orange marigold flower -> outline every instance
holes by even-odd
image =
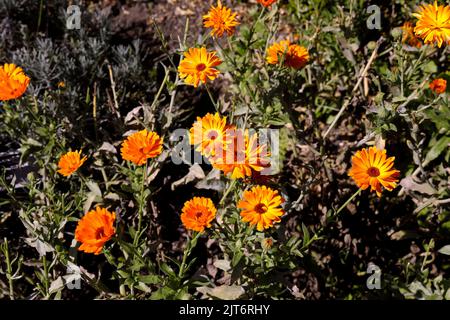
[[[370,186],[372,191],[375,191],[380,198],[382,191],[382,186],[389,191],[392,191],[396,186],[400,172],[397,170],[393,169],[394,161],[395,157],[386,158],[386,150],[378,150],[375,146],[368,149],[365,148],[357,152],[352,158],[352,167],[349,171],[348,174],[363,191]]]
[[[27,88],[30,81],[30,78],[25,75],[22,69],[13,64],[4,64],[4,66],[0,66],[0,101],[5,101],[18,98],[23,95]]]
[[[257,2],[261,4],[265,7],[269,7],[277,1],[278,0],[257,0]]]
[[[146,163],[147,159],[156,157],[161,154],[163,141],[162,140],[157,133],[148,131],[144,129],[133,134],[126,138],[126,140],[122,143],[121,154],[123,159],[130,161],[138,165],[142,165]]]
[[[408,44],[408,45],[413,47],[420,48],[422,45],[421,41],[415,36],[414,31],[414,27],[412,23],[408,21],[409,22],[405,22],[401,28],[402,30],[402,42]]]
[[[446,90],[447,85],[447,81],[446,80],[441,78],[436,78],[438,79],[434,79],[429,85],[429,88],[437,94],[441,94],[445,92]]]
[[[221,72],[215,68],[223,62],[216,55],[216,51],[208,52],[205,47],[201,48],[191,48],[186,52],[184,54],[184,58],[182,59],[178,68],[180,78],[184,79],[185,83],[198,87],[200,82],[206,85],[207,79],[214,80]]]
[[[425,44],[437,44],[438,47],[441,47],[443,43],[450,43],[450,6],[437,5],[439,4],[435,0],[434,4],[424,4],[419,7],[418,12],[413,14],[418,20],[414,29],[415,34],[419,37],[423,39]]]
[[[284,210],[280,207],[284,200],[277,191],[265,186],[256,186],[248,190],[243,192],[243,199],[239,201],[237,207],[243,210],[240,214],[244,222],[248,222],[252,225],[256,225],[257,231],[262,231],[281,221],[280,216],[284,215]]]
[[[269,162],[270,153],[267,149],[267,144],[258,144],[258,136],[256,133],[250,136],[248,130],[236,129],[232,130],[228,130],[229,137],[231,145],[227,145],[227,148],[222,153],[218,153],[210,159],[212,166],[217,169],[223,171],[225,175],[231,173],[231,178],[236,179],[243,178],[247,176],[252,176],[252,172],[259,172],[270,166],[270,160]]]
[[[240,24],[236,19],[236,13],[232,13],[231,9],[222,6],[221,0],[218,0],[217,7],[212,6],[208,14],[203,16],[204,22],[204,27],[208,28],[212,28],[211,35],[213,36],[222,37],[225,32],[229,36],[234,35],[235,27]]]
[[[289,40],[283,40],[279,42],[274,44],[268,48],[266,61],[270,64],[279,64],[281,60],[285,66],[294,68],[295,69],[299,69],[305,66],[309,60],[309,55],[308,50],[304,47],[300,46],[296,44],[291,44]]]
[[[226,123],[226,117],[220,117],[219,112],[213,115],[209,113],[201,118],[199,116],[190,131],[190,144],[197,146],[196,150],[206,157],[213,156],[218,152],[222,152],[222,150],[226,149],[227,144],[231,143],[227,137],[227,130],[234,128]]]
[[[194,198],[186,202],[183,207],[181,216],[181,220],[186,229],[188,229],[199,232],[203,232],[205,228],[210,227],[211,223],[214,219],[216,215],[217,210],[214,205],[211,199],[203,197],[194,197]]]
[[[114,223],[116,218],[114,213],[109,212],[107,209],[96,207],[96,209],[88,212],[78,223],[75,232],[75,238],[77,241],[82,243],[78,250],[88,253],[93,253],[96,255],[100,254],[104,245],[115,233]]]
[[[87,158],[85,155],[82,159],[81,156],[81,151],[71,151],[61,156],[61,157],[58,163],[59,170],[57,172],[61,174],[66,177],[68,177],[71,175],[81,167],[86,160]]]

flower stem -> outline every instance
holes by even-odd
[[[184,252],[181,265],[179,270],[178,277],[181,280],[184,276],[186,264],[186,261],[191,252],[191,251],[193,248],[192,243],[196,244],[197,239],[198,239],[201,234],[200,232],[194,232],[194,233],[193,237],[188,239],[188,242]]]
[[[146,162],[144,169],[141,186],[140,197],[139,206],[139,210],[138,215],[139,213],[138,222],[138,227],[135,234],[134,240],[133,242],[134,246],[137,246],[139,239],[141,231],[142,226],[143,210],[145,198],[145,183],[147,176],[148,162]]]
[[[222,205],[228,195],[236,184],[237,180],[235,179],[232,180],[232,181],[225,192],[221,199],[219,203],[219,206]]]
[[[13,274],[12,267],[10,259],[9,252],[8,242],[6,238],[5,237],[2,250],[5,256],[5,260],[7,268],[6,273],[7,271],[7,276],[9,287],[9,296],[11,300],[14,300],[13,280]]]
[[[343,205],[334,213],[334,216],[336,216],[359,194],[362,190],[363,189],[359,188]]]
[[[211,91],[210,93],[209,87],[205,84],[206,89],[210,99],[215,108],[216,111],[219,112],[219,108],[218,105],[212,96]]]

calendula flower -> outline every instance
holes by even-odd
[[[418,12],[413,14],[418,20],[414,29],[415,34],[419,37],[423,39],[425,44],[437,44],[438,47],[441,47],[443,43],[450,43],[450,6],[437,5],[439,4],[435,0],[434,4],[424,4],[419,7]]]
[[[162,140],[157,133],[148,131],[144,129],[133,134],[126,138],[126,140],[122,143],[121,154],[123,159],[130,161],[138,165],[142,165],[146,163],[147,159],[156,157],[161,154],[163,141]]]
[[[284,214],[284,210],[280,207],[284,200],[277,191],[265,186],[256,186],[244,192],[242,200],[239,201],[237,207],[242,210],[240,214],[244,222],[248,222],[252,225],[256,225],[257,231],[262,231],[271,227],[276,223],[281,221],[280,217]]]
[[[217,210],[214,205],[211,199],[203,197],[194,197],[194,198],[186,202],[183,207],[181,216],[181,220],[186,229],[188,229],[199,232],[203,232],[205,228],[210,227],[211,223],[214,219],[216,215]]]
[[[295,69],[299,69],[305,66],[309,60],[309,55],[308,50],[304,47],[300,46],[296,44],[291,44],[289,40],[282,40],[281,42],[275,43],[268,48],[267,53],[266,61],[270,64],[279,64],[281,60],[285,66],[294,68]]]
[[[185,83],[198,87],[200,82],[206,84],[207,80],[214,80],[221,72],[215,68],[223,62],[216,55],[216,51],[208,52],[205,47],[200,48],[191,48],[186,52],[184,54],[184,58],[182,59],[178,68],[179,74],[181,79],[184,79]]]
[[[414,27],[412,23],[408,21],[409,22],[405,22],[401,28],[402,30],[402,42],[414,47],[419,48],[423,45],[422,44],[420,40],[415,36],[414,31]]]
[[[232,127],[226,123],[226,117],[220,117],[219,112],[213,115],[209,113],[201,118],[199,116],[190,131],[190,143],[197,146],[196,150],[206,157],[213,156],[218,152],[222,152],[222,150],[226,149],[227,144],[230,143],[226,135],[228,129],[229,131]]]
[[[57,87],[60,88],[65,88],[66,86],[65,82],[64,81],[60,81],[59,83],[58,81]]]
[[[5,101],[18,98],[23,95],[27,88],[30,81],[30,78],[25,75],[22,68],[18,67],[14,64],[4,64],[4,66],[0,66],[0,101]]]
[[[441,78],[436,78],[438,79],[434,79],[429,85],[429,88],[437,94],[441,94],[445,92],[446,90],[447,85],[447,81],[446,80]]]
[[[397,185],[398,179],[400,172],[397,170],[393,169],[394,161],[395,157],[386,158],[386,150],[378,150],[375,146],[368,149],[365,148],[357,152],[352,158],[352,166],[348,173],[348,174],[362,190],[367,189],[370,185],[371,191],[375,191],[380,198],[382,191],[382,186],[389,191],[392,191]]]
[[[225,32],[229,36],[233,35],[235,31],[235,27],[239,24],[236,19],[236,13],[232,13],[231,9],[223,6],[220,0],[217,1],[217,7],[212,6],[208,14],[203,16],[204,22],[204,27],[208,28],[212,28],[211,35],[213,36],[222,37]]]
[[[273,238],[265,238],[261,241],[261,245],[264,251],[267,251],[271,249],[269,248],[272,248],[274,242]]]
[[[61,156],[61,157],[58,163],[59,170],[57,172],[61,174],[66,177],[68,177],[78,170],[83,164],[86,160],[87,156],[81,157],[81,151],[71,151]]]
[[[257,2],[261,4],[265,7],[269,7],[277,1],[278,0],[257,0]]]
[[[270,162],[268,158],[270,155],[266,144],[258,144],[258,136],[256,133],[252,135],[249,134],[248,130],[237,129],[228,131],[231,142],[222,153],[218,153],[209,159],[214,168],[223,171],[225,175],[231,173],[231,178],[236,179],[243,178],[247,176],[252,176],[252,172],[259,172],[270,166]]]
[[[77,241],[82,243],[78,250],[88,253],[93,253],[96,255],[100,254],[104,245],[115,233],[114,223],[116,218],[114,213],[109,212],[108,210],[97,206],[96,209],[88,212],[78,223],[75,232],[75,238]]]

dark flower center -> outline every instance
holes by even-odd
[[[197,212],[195,215],[197,219],[201,218],[202,214],[202,212]]]
[[[105,228],[101,227],[97,229],[95,233],[95,238],[98,240],[104,237],[104,229]]]
[[[380,174],[380,172],[378,168],[374,167],[370,167],[367,171],[367,174],[371,177],[378,177]]]
[[[256,213],[263,214],[267,212],[267,206],[264,204],[260,203],[256,205],[254,209]]]
[[[214,140],[218,137],[218,133],[216,131],[212,130],[207,134],[208,139],[213,140]]]
[[[201,63],[196,66],[197,71],[202,71],[206,69],[206,65],[203,63]]]

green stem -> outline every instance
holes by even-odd
[[[137,246],[139,239],[141,231],[142,226],[143,210],[145,198],[145,183],[147,176],[148,162],[146,162],[143,174],[143,177],[141,187],[140,198],[139,209],[138,228],[135,234],[134,240],[133,242],[134,246]]]
[[[42,258],[43,259],[44,275],[44,279],[45,297],[48,298],[49,298],[49,286],[48,269],[47,260],[45,254],[44,254]]]
[[[221,206],[230,192],[231,192],[232,188],[236,185],[237,181],[237,179],[233,179],[232,181],[225,192],[221,199],[219,203],[219,206]]]
[[[13,275],[12,268],[9,253],[9,251],[8,242],[6,238],[4,240],[4,252],[6,260],[7,270],[7,275],[9,286],[9,295],[11,300],[14,300],[13,279],[12,273]]]
[[[185,269],[186,265],[186,261],[191,252],[192,248],[193,250],[192,243],[198,239],[201,234],[200,232],[196,232],[193,237],[194,238],[189,238],[186,248],[185,248],[183,256],[181,265],[179,270],[178,277],[181,280],[184,276]]]
[[[362,190],[363,189],[359,188],[343,205],[334,213],[334,216],[336,216],[359,194]]]
[[[216,111],[219,112],[219,108],[218,105],[213,98],[208,86],[205,83],[205,87],[209,96],[210,99],[214,106]]]
[[[43,7],[43,3],[44,1],[42,0],[40,1],[39,12],[37,26],[37,31],[38,33],[40,28],[42,16]]]

